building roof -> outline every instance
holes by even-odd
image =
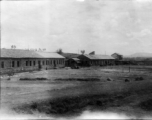
[[[51,52],[35,52],[44,58],[65,58],[59,54],[54,52],[55,53]]]
[[[74,58],[78,58],[76,57],[80,56],[80,54],[72,53],[62,53],[61,55],[66,58],[69,59]]]
[[[38,51],[25,50],[19,49],[0,49],[0,57],[3,58],[65,58],[57,53],[55,53],[40,51],[42,52]]]
[[[80,59],[76,58],[71,58],[75,61],[80,61]]]
[[[80,63],[80,59],[76,58],[72,58],[69,60],[72,60],[76,62],[76,63]]]
[[[113,53],[112,55],[116,54],[120,56],[123,56],[121,54],[117,53]]]
[[[84,54],[84,56],[92,60],[96,60],[107,59],[116,59],[112,57],[113,56],[105,55],[92,55]]]

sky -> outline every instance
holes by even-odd
[[[19,49],[28,49],[26,48],[34,49],[45,48],[49,51],[53,52],[60,48],[65,52],[70,52],[77,53],[81,50],[85,50],[86,54],[94,51],[98,54],[107,54],[111,55],[112,53],[117,52],[124,55],[128,55],[133,54],[139,52],[145,52],[152,53],[152,0],[41,0],[37,1],[23,0],[2,0],[1,3],[1,48],[10,48],[13,44]]]

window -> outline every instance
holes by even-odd
[[[26,61],[26,66],[28,66],[28,61]]]
[[[32,61],[30,61],[30,66],[32,66]]]
[[[4,62],[1,62],[1,68],[4,68]]]
[[[15,61],[12,61],[12,67],[15,67]]]
[[[20,61],[17,61],[17,67],[20,67]]]
[[[34,67],[36,64],[36,62],[34,60],[33,63]]]
[[[43,65],[45,65],[45,61],[43,61]]]

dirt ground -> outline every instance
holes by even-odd
[[[66,68],[62,69],[56,69],[44,71],[37,71],[28,73],[19,73],[12,76],[8,81],[8,76],[1,76],[1,109],[8,109],[16,111],[18,113],[34,114],[37,112],[44,114],[47,116],[63,117],[64,116],[77,116],[81,114],[86,110],[93,111],[100,111],[109,112],[122,113],[128,116],[135,116],[139,118],[146,116],[151,116],[152,110],[152,66],[130,66],[130,71],[128,66],[110,66],[108,67],[94,67],[75,69],[70,69]],[[20,78],[41,78],[47,78],[47,80],[41,80],[33,81],[27,80],[21,81]]]

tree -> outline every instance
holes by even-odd
[[[58,54],[62,54],[63,52],[61,48],[56,51]]]
[[[11,49],[16,49],[16,47],[17,46],[13,45],[12,44]]]
[[[81,50],[81,53],[84,54],[85,52],[85,50]]]
[[[12,49],[15,47],[12,45],[11,48]]]

